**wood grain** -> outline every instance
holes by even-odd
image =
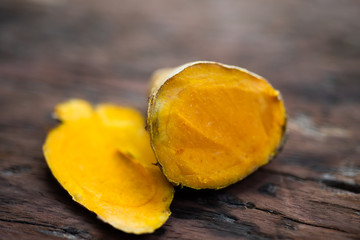
[[[357,0],[338,1],[334,0],[296,1],[271,0],[177,1],[156,0],[151,2],[106,0],[102,1],[88,0],[71,1],[49,0],[2,0],[0,6],[0,239],[262,239],[360,239],[360,67],[360,5]],[[41,148],[48,130],[57,124],[51,117],[53,105],[70,98],[84,98],[93,102],[109,102],[136,107],[145,114],[149,77],[156,68],[176,66],[193,60],[212,60],[247,68],[267,78],[283,95],[289,116],[288,137],[285,147],[277,158],[241,182],[219,191],[178,189],[171,207],[172,215],[165,225],[153,234],[140,236],[126,234],[98,220],[94,214],[75,203],[56,181],[46,166]]]

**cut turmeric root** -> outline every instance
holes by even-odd
[[[43,147],[44,154],[48,165],[57,180],[67,190],[74,200],[97,214],[99,218],[117,228],[129,233],[139,234],[144,233],[150,233],[164,224],[170,214],[169,207],[173,197],[173,188],[163,175],[158,167],[154,165],[156,160],[150,146],[148,133],[144,129],[144,121],[141,115],[133,109],[119,107],[108,104],[99,105],[94,109],[88,102],[81,100],[72,100],[56,106],[55,115],[64,122],[50,132]]]
[[[166,69],[158,71],[153,75],[151,94],[149,100],[147,127],[150,133],[152,147],[163,172],[170,182],[176,185],[180,185],[198,189],[208,188],[217,189],[223,188],[242,179],[273,158],[282,144],[286,123],[286,115],[284,105],[279,92],[272,87],[265,79],[244,69],[212,62],[195,62],[187,64],[175,69]]]

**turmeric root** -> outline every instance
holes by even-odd
[[[153,75],[151,92],[149,100],[147,123],[153,149],[164,174],[172,184],[198,189],[208,188],[217,189],[223,188],[240,180],[271,160],[276,154],[278,149],[282,146],[286,124],[286,114],[283,102],[279,92],[272,87],[265,79],[244,69],[213,62],[193,62],[174,69],[166,69],[158,71]]]
[[[135,110],[107,104],[98,105],[95,109],[88,103],[82,100],[72,100],[56,106],[55,114],[63,122],[48,134],[43,150],[47,163],[53,174],[59,182],[69,193],[75,201],[97,214],[99,218],[117,228],[129,233],[139,234],[144,233],[150,233],[164,224],[170,215],[169,206],[173,198],[173,187],[165,178],[158,167],[153,164],[157,162],[150,146],[148,133],[144,129],[144,121],[141,115]]]

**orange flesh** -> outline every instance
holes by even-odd
[[[242,179],[260,166],[266,164],[274,155],[282,140],[284,127],[286,119],[284,106],[277,91],[263,79],[244,71],[212,63],[200,63],[190,66],[176,74],[165,82],[156,93],[149,117],[152,145],[158,160],[162,167],[164,173],[171,182],[198,189],[205,188],[222,188]]]
[[[56,113],[59,118],[66,121],[50,132],[44,146],[44,153],[48,164],[53,174],[63,187],[69,192],[73,199],[97,214],[99,218],[124,231],[138,234],[152,232],[163,224],[170,215],[169,207],[173,196],[173,188],[164,177],[158,167],[153,165],[156,161],[149,143],[149,137],[144,128],[143,119],[140,114],[130,108],[122,108],[107,104],[101,105],[94,110],[87,102],[80,100],[73,100],[57,106]]]

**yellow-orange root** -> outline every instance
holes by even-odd
[[[43,150],[48,165],[55,177],[76,201],[97,214],[99,218],[117,228],[129,233],[139,234],[144,233],[150,233],[164,224],[170,214],[169,207],[173,197],[173,188],[163,175],[158,167],[153,164],[157,162],[150,146],[148,133],[144,129],[144,120],[138,112],[130,108],[119,107],[108,104],[99,105],[94,109],[88,102],[81,100],[72,100],[57,106],[55,113],[62,123],[48,134]]]
[[[194,62],[175,69],[159,71],[154,75],[148,110],[147,127],[150,133],[152,147],[165,175],[172,183],[198,189],[208,188],[217,189],[225,187],[242,179],[273,158],[282,143],[286,124],[286,115],[284,105],[279,92],[272,87],[265,79],[244,69],[212,62]]]

